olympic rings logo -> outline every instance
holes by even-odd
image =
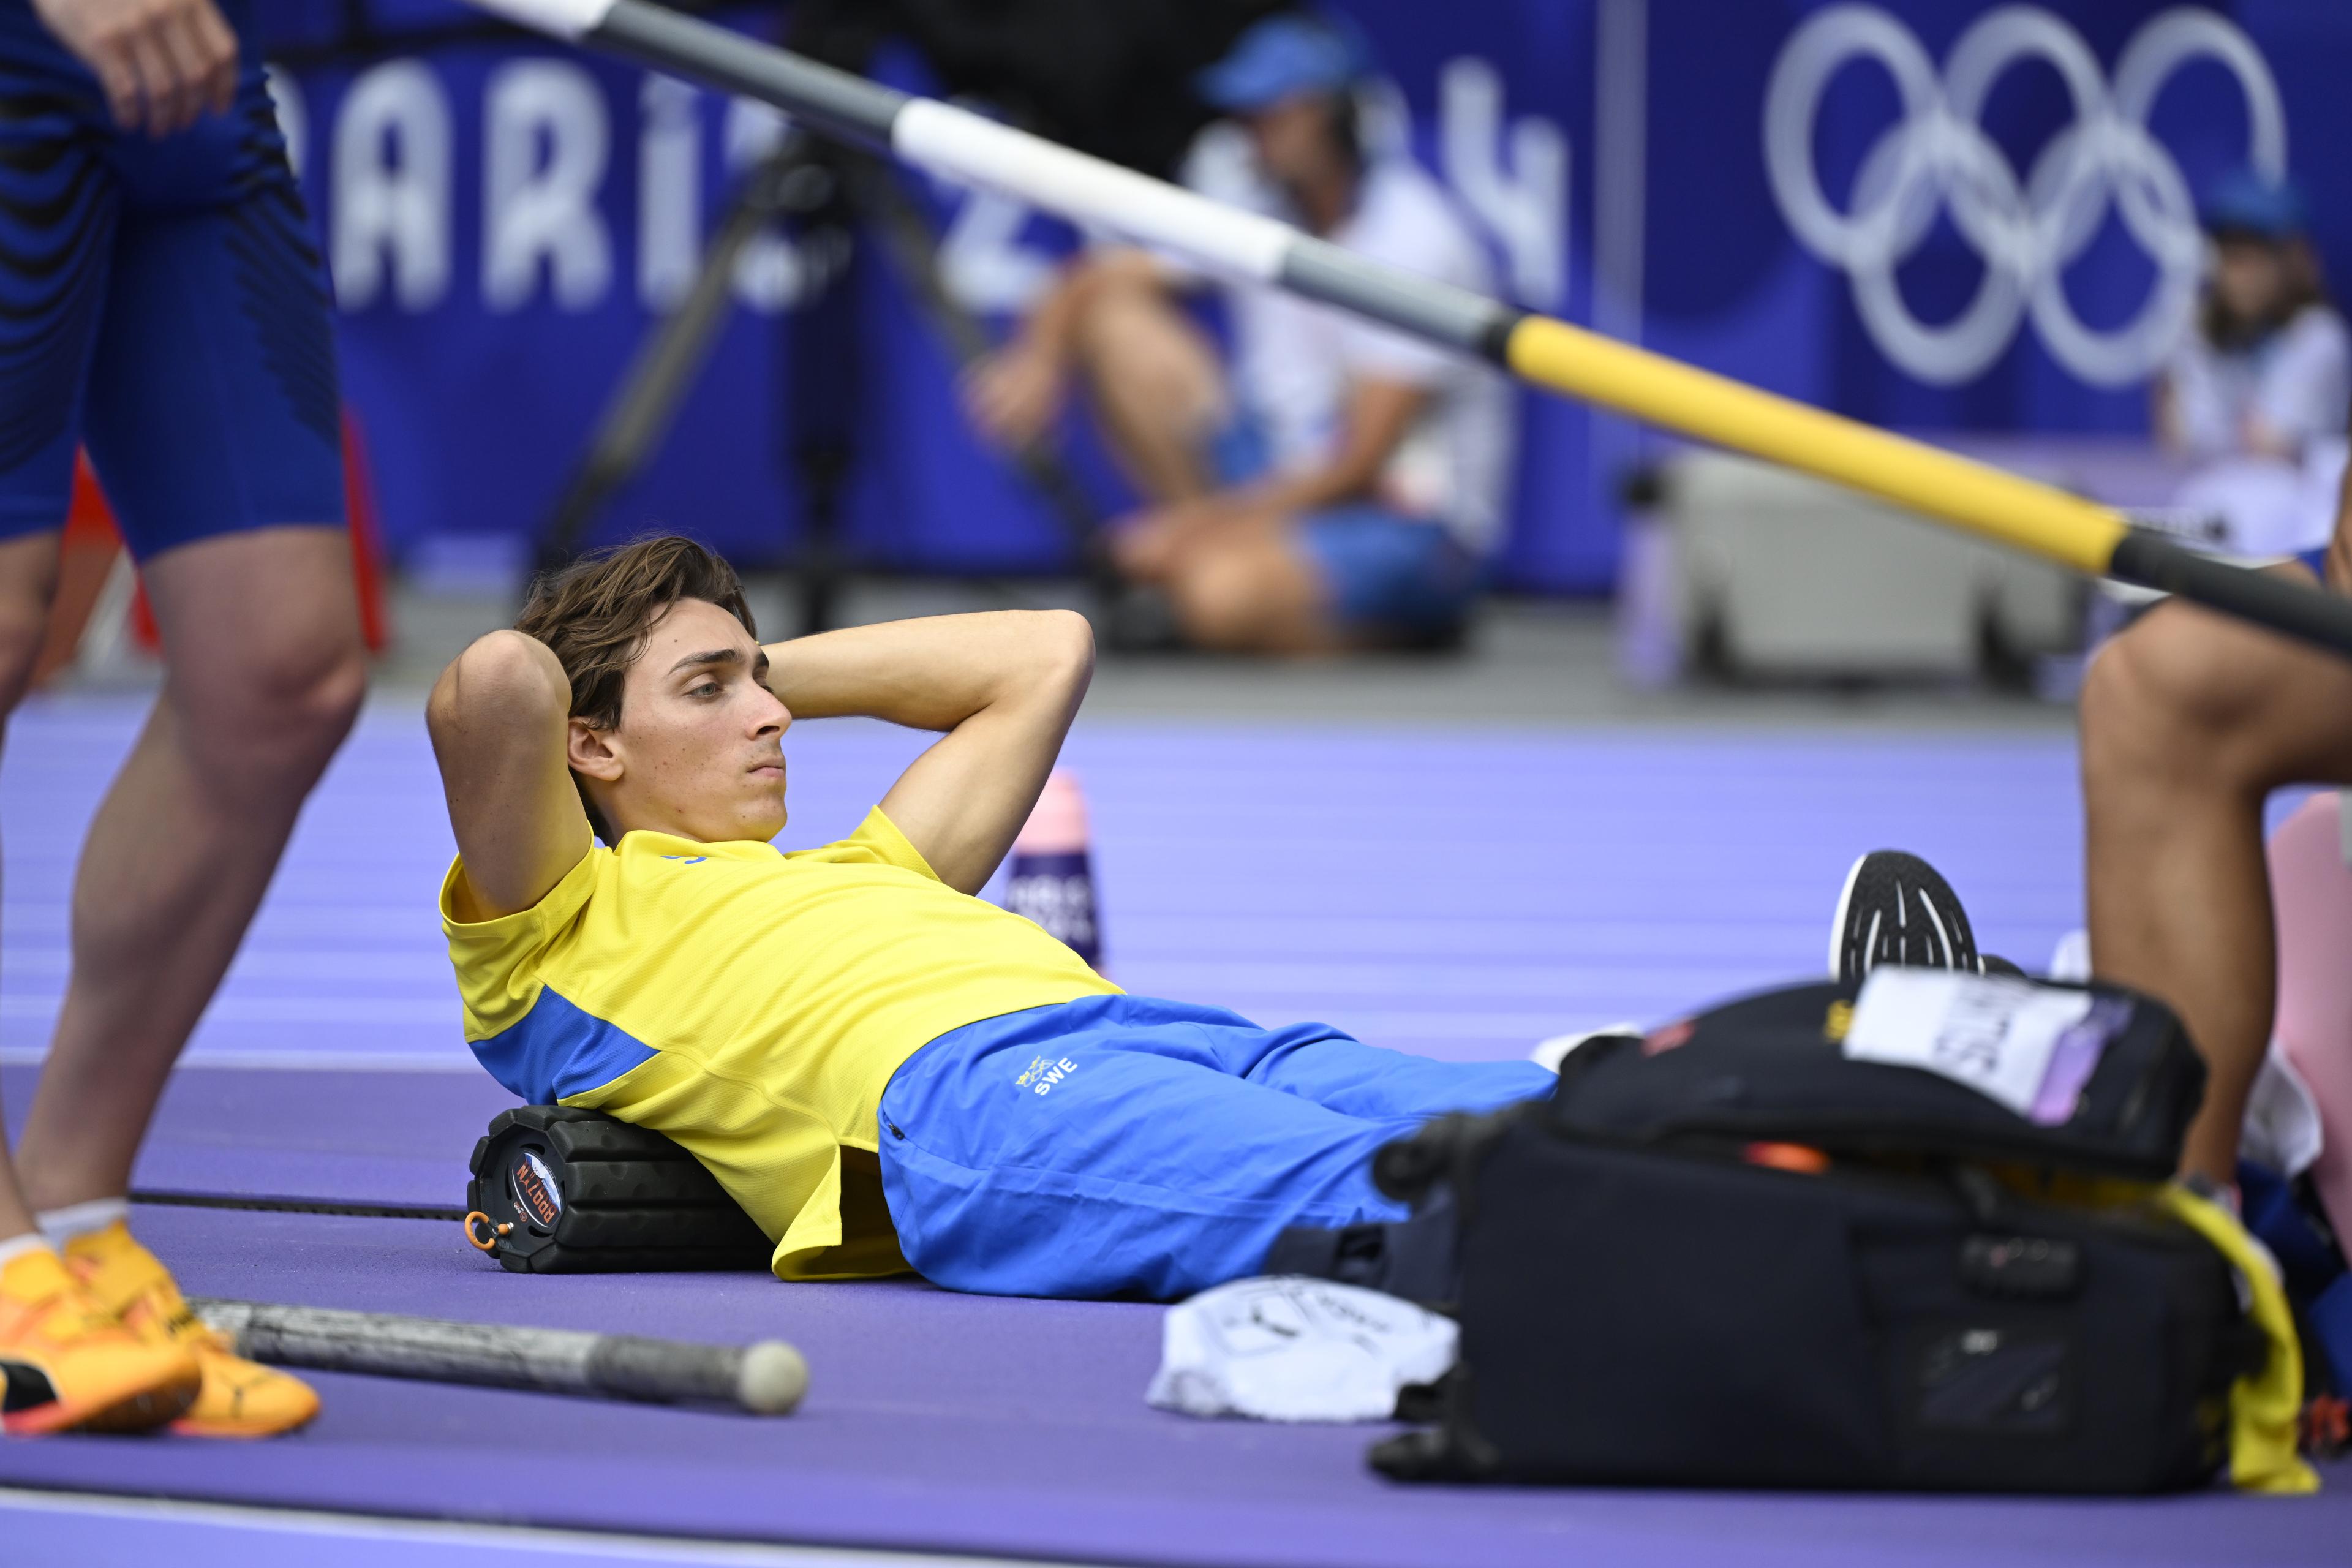
[[[1765,146],[1769,184],[1801,244],[1850,276],[1858,310],[1874,340],[1896,365],[1928,384],[1958,384],[1981,374],[2007,348],[2028,315],[2053,357],[2085,383],[2114,387],[2145,379],[2170,354],[2194,310],[2205,254],[2194,203],[2177,163],[2147,130],[2152,105],[2175,72],[2199,58],[2217,61],[2234,75],[2247,104],[2252,168],[2275,180],[2286,173],[2286,134],[2277,86],[2258,48],[2234,24],[2211,11],[2180,6],[2145,23],[2120,55],[2111,89],[2086,42],[2067,22],[2038,6],[2009,5],[1983,15],[1955,43],[1940,79],[1919,40],[1899,21],[1876,6],[1849,3],[1819,13],[1796,30],[1775,64],[1766,101]],[[1830,80],[1850,62],[1874,59],[1895,79],[1905,114],[1864,156],[1849,212],[1834,207],[1822,189],[1812,156],[1812,132]],[[2105,331],[2084,323],[2067,300],[2062,277],[2098,234],[2110,205],[2156,267],[2158,279],[2139,313]],[[2057,69],[2072,102],[2074,118],[2021,177],[1979,125],[1992,87],[2012,68],[2038,58]],[[1942,209],[1985,263],[1984,278],[1969,307],[1940,326],[1920,321],[1900,294],[1895,269],[1919,248]]]

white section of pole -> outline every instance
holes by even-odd
[[[471,0],[478,8],[523,26],[575,40],[603,23],[615,0]]]
[[[890,133],[893,151],[908,162],[952,181],[991,187],[1074,219],[1105,226],[1129,238],[1171,249],[1244,279],[1275,280],[1297,232],[1274,218],[1244,211],[1086,155],[958,107],[918,98],[900,110]]]

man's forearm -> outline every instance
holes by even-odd
[[[1091,668],[1091,640],[1083,619],[1068,612],[1004,611],[898,621],[826,633],[769,646],[771,689],[798,718],[864,716],[919,729],[947,731],[990,707],[1034,701],[1057,705],[1073,700]]]
[[[1351,391],[1342,438],[1327,462],[1295,473],[1272,475],[1228,494],[1235,510],[1299,513],[1364,499],[1373,494],[1381,476],[1426,404],[1431,394],[1420,386],[1402,382],[1364,381]]]
[[[1076,323],[1090,282],[1087,264],[1081,260],[1064,269],[1034,309],[1018,334],[1021,346],[1042,354],[1057,369],[1066,367],[1071,360]]]
[[[1269,478],[1218,493],[1214,499],[1236,512],[1304,513],[1365,499],[1372,495],[1379,474],[1378,469],[1352,460]]]
[[[880,803],[890,819],[946,885],[973,894],[985,884],[1032,809],[1085,692],[1093,664],[1092,633],[1084,618],[1067,611],[1011,611],[904,621],[828,633],[769,647],[771,689],[803,717],[861,715],[947,733],[911,765]]]

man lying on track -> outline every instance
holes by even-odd
[[[658,537],[576,565],[536,591],[516,627],[477,641],[440,678],[427,711],[459,850],[440,900],[473,1049],[494,1076],[525,1100],[590,1107],[666,1133],[704,1162],[777,1244],[773,1267],[785,1279],[857,1278],[914,1269],[951,1289],[1027,1296],[1171,1298],[1254,1271],[1282,1227],[1402,1216],[1369,1180],[1371,1152],[1432,1116],[1545,1093],[1553,1076],[1532,1062],[1446,1063],[1372,1048],[1319,1024],[1265,1030],[1225,1010],[1125,995],[1038,927],[976,898],[1032,808],[1091,677],[1091,633],[1075,614],[1008,612],[898,622],[760,646],[732,569],[689,540]],[[769,842],[786,824],[783,734],[794,718],[864,715],[941,732],[846,841],[788,856]]]
[[[1033,925],[975,899],[1034,801],[1089,678],[1091,643],[1076,616],[1006,614],[894,623],[759,647],[731,570],[691,542],[663,538],[583,565],[539,592],[518,627],[478,641],[443,675],[429,712],[460,849],[442,905],[477,1055],[525,1100],[589,1106],[665,1132],[705,1162],[773,1237],[785,1278],[849,1278],[913,1268],[943,1285],[1006,1294],[1172,1296],[1253,1270],[1279,1229],[1394,1214],[1367,1179],[1371,1150],[1427,1116],[1546,1092],[1550,1076],[1528,1063],[1445,1064],[1371,1048],[1320,1026],[1265,1031],[1223,1010],[1126,996]],[[2273,945],[2260,832],[2262,795],[2284,782],[2352,778],[2352,668],[2189,606],[2163,607],[2097,659],[2084,706],[2094,950],[2101,975],[2173,1000],[2212,1068],[2209,1104],[2191,1133],[2187,1166],[2225,1184],[2269,1025]],[[863,714],[944,732],[845,842],[786,857],[767,843],[785,822],[782,735],[794,716]],[[1844,972],[1884,961],[1975,965],[1969,952],[1847,952]],[[1904,890],[1850,883],[1838,931]],[[2327,563],[2332,581],[2352,585],[2352,524]]]

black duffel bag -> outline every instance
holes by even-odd
[[[2084,994],[2038,984],[1953,977],[1968,993],[1954,1015],[1927,1028],[1912,1063],[1849,1054],[1853,986],[1796,986],[1727,1005],[1647,1037],[1594,1039],[1569,1057],[1555,1097],[1486,1117],[1446,1117],[1381,1153],[1376,1176],[1420,1211],[1405,1227],[1329,1237],[1333,1272],[1377,1284],[1381,1268],[1430,1280],[1433,1226],[1451,1245],[1443,1277],[1461,1325],[1461,1361],[1434,1402],[1435,1425],[1381,1444],[1372,1463],[1397,1479],[2135,1493],[2201,1485],[2229,1457],[2231,1385],[2272,1353],[2220,1251],[2147,1197],[2175,1164],[2204,1069],[2172,1014],[2152,1000],[2102,986],[2072,1032],[2042,1052],[2062,1094],[2017,1110],[1978,1087],[2000,1057],[2002,1009]]]

